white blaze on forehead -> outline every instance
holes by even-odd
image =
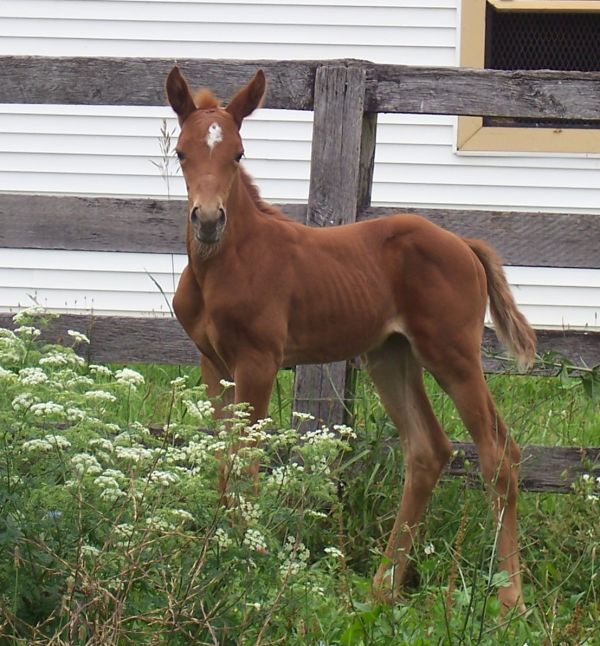
[[[211,150],[223,139],[223,135],[222,130],[218,123],[214,122],[210,124],[206,138],[206,142],[208,146]]]

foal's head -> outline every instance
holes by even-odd
[[[244,151],[239,132],[243,119],[254,111],[262,100],[265,89],[265,75],[260,69],[251,81],[236,94],[225,108],[220,107],[217,99],[208,90],[199,93],[195,102],[186,81],[175,66],[167,78],[166,87],[169,103],[177,114],[181,130],[176,149],[186,184],[188,196],[188,236],[196,242],[202,255],[208,256],[219,246],[227,221],[226,207],[231,189],[238,171],[238,166]]]

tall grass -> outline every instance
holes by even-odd
[[[600,486],[593,478],[581,479],[571,495],[522,494],[519,502],[527,615],[501,618],[494,594],[503,581],[493,573],[494,526],[484,492],[457,479],[444,479],[434,493],[413,558],[413,577],[402,604],[392,608],[372,603],[369,583],[393,521],[402,486],[402,455],[393,449],[383,456],[376,446],[395,432],[366,379],[358,378],[354,432],[323,430],[301,441],[291,419],[291,374],[280,373],[270,412],[273,421],[249,428],[243,407],[231,409],[227,430],[214,420],[196,368],[170,366],[89,366],[70,348],[37,343],[38,318],[33,312],[15,333],[0,330],[0,642],[8,644],[367,644],[598,644],[597,625],[600,612],[598,569]],[[559,380],[500,376],[489,380],[497,402],[519,443],[600,445],[599,412],[578,388],[567,388]],[[453,439],[464,434],[454,409],[432,381],[426,382],[437,413]],[[229,465],[228,505],[224,507],[216,491],[217,463],[225,455]],[[256,493],[244,470],[253,458],[261,461],[260,487]],[[86,341],[73,334],[72,345]]]

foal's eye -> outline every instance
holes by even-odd
[[[243,151],[236,155],[235,160],[236,163],[239,163],[244,155],[244,153]]]
[[[176,153],[177,157],[180,162],[184,160],[185,158],[185,154],[180,151],[176,151]]]

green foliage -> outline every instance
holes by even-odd
[[[591,476],[580,479],[570,496],[521,495],[521,524],[527,616],[501,618],[494,591],[505,583],[493,566],[495,527],[483,494],[458,480],[447,480],[436,490],[412,561],[419,585],[407,589],[404,603],[393,608],[372,603],[369,584],[395,515],[402,483],[402,458],[398,451],[380,452],[381,441],[395,433],[366,381],[358,377],[354,428],[323,429],[302,438],[290,422],[290,374],[280,375],[272,403],[272,420],[249,425],[244,407],[231,407],[227,420],[216,420],[196,369],[158,366],[136,368],[88,365],[73,349],[85,346],[86,338],[72,332],[69,347],[38,343],[39,312],[20,314],[18,331],[0,330],[0,644],[305,644],[326,646],[464,644],[589,644],[595,643],[598,613],[599,483]],[[598,445],[600,426],[594,403],[559,379],[491,378],[491,387],[519,441]],[[427,383],[436,411],[453,437],[462,432],[456,413],[432,381]],[[228,486],[226,506],[216,488],[220,461],[225,460]],[[257,460],[261,466],[258,490],[248,472]]]

